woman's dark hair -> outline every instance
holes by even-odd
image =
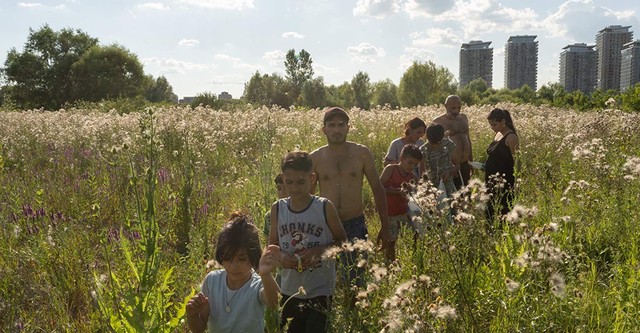
[[[408,144],[404,146],[403,147],[400,155],[401,157],[405,157],[407,156],[412,157],[418,160],[422,160],[423,155],[418,146],[413,144]]]
[[[422,127],[426,128],[427,127],[424,121],[417,117],[410,120],[406,123],[404,125],[404,135],[408,135],[409,130],[412,130],[417,128]]]
[[[426,136],[429,142],[433,144],[437,144],[438,143],[444,138],[444,135],[445,131],[443,126],[439,124],[432,124],[426,128]]]
[[[262,249],[260,243],[258,228],[253,223],[252,219],[248,216],[240,212],[234,212],[219,234],[216,247],[215,258],[218,263],[222,265],[223,261],[232,259],[235,254],[241,249],[245,249],[249,258],[252,267],[257,270],[259,266],[259,262],[262,255]]]
[[[517,133],[510,114],[507,110],[498,108],[494,108],[489,114],[487,118],[489,120],[496,121],[500,121],[505,120],[505,122],[506,126],[512,130],[513,132],[517,134]]]

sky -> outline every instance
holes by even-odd
[[[490,41],[494,51],[493,88],[502,88],[504,84],[504,46],[511,35],[536,35],[539,44],[538,73],[538,87],[545,83],[558,82],[559,70],[559,56],[565,46],[576,43],[595,44],[595,36],[599,30],[611,25],[631,26],[635,40],[640,39],[640,2],[636,0],[535,0],[333,0],[329,1],[281,0],[165,0],[135,1],[115,0],[105,1],[83,0],[0,0],[0,60],[3,67],[8,52],[13,48],[21,52],[31,29],[37,30],[46,24],[56,31],[64,28],[79,29],[98,39],[101,45],[119,44],[137,55],[147,73],[156,77],[164,75],[180,98],[206,92],[219,93],[226,91],[236,98],[242,95],[245,83],[256,73],[285,75],[284,58],[287,51],[305,49],[312,57],[315,76],[322,76],[326,85],[338,85],[350,80],[360,71],[367,73],[372,83],[390,78],[397,85],[404,72],[415,61],[431,61],[448,69],[459,81],[459,52],[461,44],[474,40]]]

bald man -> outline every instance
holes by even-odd
[[[459,96],[455,95],[451,95],[446,98],[444,105],[447,111],[443,114],[432,121],[443,126],[450,140],[456,144],[452,156],[452,161],[459,172],[454,178],[454,183],[457,189],[460,189],[468,184],[471,176],[472,170],[468,162],[473,161],[471,142],[469,134],[469,125],[467,116],[461,113],[462,102]]]

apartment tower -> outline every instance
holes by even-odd
[[[597,75],[596,71],[597,65],[597,52],[594,45],[589,46],[583,43],[577,43],[575,44],[566,46],[560,54],[560,65],[559,63],[560,73],[559,82],[567,92],[571,92],[578,90],[586,94],[590,94],[595,89],[597,81]]]
[[[596,36],[596,47],[598,54],[597,79],[597,88],[604,91],[612,89],[615,90],[620,90],[621,52],[624,45],[632,41],[633,33],[629,30],[630,26],[612,25],[600,30]]]
[[[534,90],[537,90],[537,74],[538,52],[538,41],[535,40],[537,36],[533,35],[525,35],[521,36],[511,36],[505,46],[505,53],[504,86],[509,89],[518,89],[526,84]]]
[[[468,43],[463,43],[460,50],[459,59],[460,86],[463,87],[472,81],[479,78],[483,79],[488,87],[492,87],[493,55],[493,48],[489,47],[491,41],[486,42],[480,41],[471,41]]]
[[[624,48],[621,52],[621,58],[620,91],[624,91],[628,88],[640,83],[640,40],[624,44]]]

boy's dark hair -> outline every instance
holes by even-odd
[[[401,153],[401,157],[408,157],[406,156],[412,157],[418,160],[422,160],[423,156],[423,155],[418,146],[413,144],[407,144],[402,148]]]
[[[302,171],[307,172],[312,171],[313,167],[313,163],[308,152],[302,151],[294,151],[286,154],[283,158],[281,164],[281,171],[284,173],[285,170],[289,169],[297,171]]]
[[[260,244],[259,233],[257,228],[250,217],[240,212],[233,212],[228,221],[223,227],[219,234],[216,247],[215,258],[218,263],[222,265],[223,261],[232,259],[235,254],[241,249],[245,249],[252,267],[257,270],[259,266],[259,262],[262,255],[262,249]]]
[[[282,173],[278,174],[274,179],[274,184],[279,185],[277,184],[282,184],[284,183],[283,178],[283,177]]]
[[[443,126],[439,124],[432,124],[426,128],[426,136],[429,142],[433,144],[437,144],[438,143],[444,138],[444,135],[445,131]]]

